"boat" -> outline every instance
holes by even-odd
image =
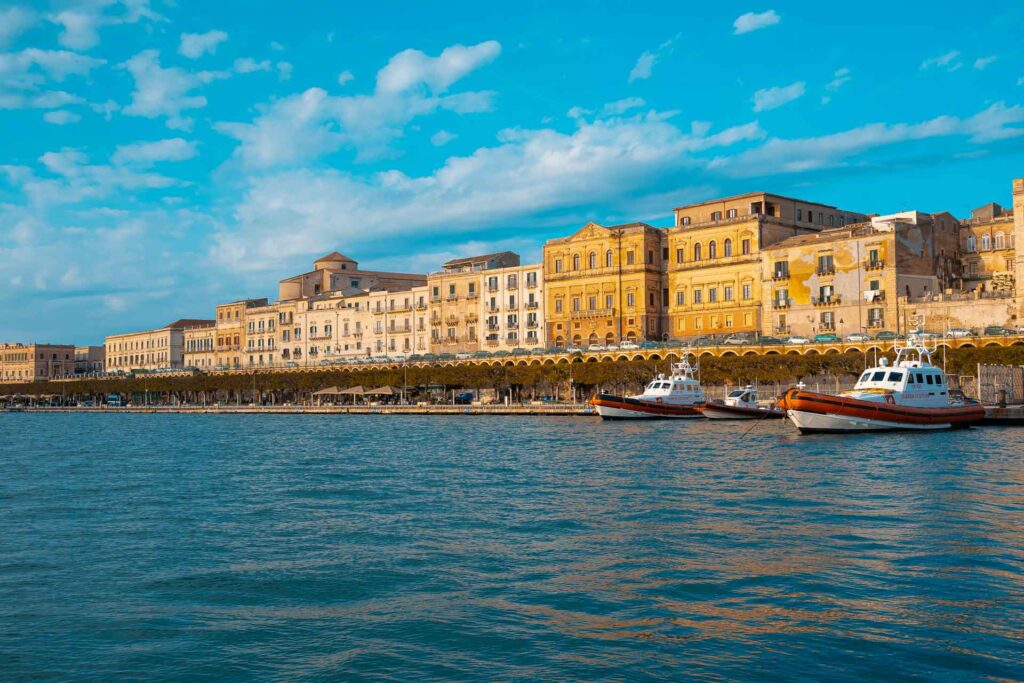
[[[984,406],[951,392],[943,371],[932,364],[931,353],[922,337],[911,332],[904,347],[899,348],[892,366],[884,357],[876,367],[865,370],[852,390],[833,395],[808,391],[802,386],[787,390],[777,403],[801,432],[858,432],[892,430],[934,430],[970,427],[985,418]]]
[[[704,416],[710,419],[733,420],[781,419],[785,418],[785,412],[773,403],[766,406],[758,402],[756,390],[753,386],[749,385],[741,389],[735,390],[729,393],[724,401],[713,401],[706,403],[702,409]]]
[[[603,419],[685,419],[702,417],[701,408],[705,401],[705,396],[695,375],[695,368],[684,358],[681,362],[672,364],[670,375],[658,374],[646,387],[643,393],[631,396],[619,396],[608,393],[598,393],[589,402]]]

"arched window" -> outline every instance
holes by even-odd
[[[613,253],[610,249],[606,251],[605,258],[605,266],[609,268],[613,267]]]
[[[994,249],[1001,249],[1005,248],[1005,236],[1003,232],[999,232],[995,234],[994,243]]]
[[[694,261],[698,261],[702,260],[702,250],[700,242],[694,244],[693,252],[694,254]]]
[[[577,272],[580,268],[580,258],[579,254],[575,254],[573,257],[573,270]]]
[[[713,239],[709,244],[708,255],[709,255],[709,259],[713,259],[717,258],[717,244]]]
[[[731,238],[727,238],[724,242],[723,247],[723,256],[728,257],[732,256],[732,242]]]
[[[595,252],[590,252],[588,256],[588,266],[590,269],[594,269],[597,267],[596,254]]]
[[[986,251],[991,248],[991,240],[990,235],[986,233],[982,235],[981,240],[981,250]]]
[[[973,234],[969,234],[967,238],[967,248],[966,246],[968,252],[972,252],[976,251],[976,246],[975,237]]]

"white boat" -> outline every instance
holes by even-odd
[[[922,337],[911,333],[905,346],[899,349],[892,367],[884,357],[878,366],[865,370],[852,390],[833,395],[806,391],[801,387],[788,390],[778,402],[787,416],[802,432],[850,432],[892,430],[932,430],[968,427],[985,418],[984,408],[979,404],[951,395],[944,372],[932,364],[931,353]]]
[[[702,418],[701,408],[705,401],[705,396],[695,375],[695,369],[686,358],[680,362],[672,364],[670,376],[660,374],[647,385],[643,393],[631,396],[619,396],[607,393],[598,393],[589,402],[603,419]]]
[[[780,419],[785,417],[785,413],[774,405],[761,405],[758,400],[755,386],[748,385],[742,389],[734,390],[722,401],[713,401],[705,404],[702,411],[705,417],[712,419],[726,419],[730,420],[743,419]]]

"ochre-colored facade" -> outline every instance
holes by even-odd
[[[216,323],[211,321],[202,324],[186,327],[183,331],[183,364],[185,368],[195,368],[207,372],[213,370],[216,364],[215,359]]]
[[[669,322],[668,336],[675,338],[691,338],[706,335],[757,335],[764,326],[761,261],[763,249],[791,237],[815,233],[823,229],[863,219],[862,215],[840,210],[832,206],[763,193],[749,193],[728,198],[675,208],[675,227],[669,230],[666,304]]]
[[[184,328],[213,323],[213,321],[198,319],[181,319],[157,329],[134,332],[108,336],[105,341],[105,359],[107,372],[130,372],[136,370],[164,370],[184,367]]]
[[[591,222],[569,237],[547,240],[544,249],[544,285],[546,290],[547,342],[557,347],[615,343],[626,340],[636,342],[663,338],[663,282],[666,242],[665,231],[641,222],[607,227]]]
[[[1014,211],[1004,209],[999,204],[989,203],[972,211],[972,218],[962,221],[960,233],[960,249],[963,255],[963,285],[965,289],[1004,290],[1013,288],[1015,261]]]
[[[0,383],[26,383],[46,380],[56,377],[75,374],[75,345],[34,344],[4,343],[0,345]]]

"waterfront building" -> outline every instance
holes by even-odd
[[[0,348],[0,383],[27,383],[46,380],[60,376],[73,374],[75,370],[75,353],[77,348],[73,345],[32,343],[28,344],[14,343],[1,343]]]
[[[959,278],[958,223],[948,212],[933,215],[910,211],[884,216],[876,216],[865,222],[798,235],[763,248],[762,307],[766,312],[763,332],[768,335],[812,337],[817,334],[832,333],[842,337],[855,332],[874,334],[882,330],[905,331],[909,323],[906,302],[934,297],[946,291]]]
[[[85,374],[103,373],[105,370],[105,346],[97,345],[93,346],[77,346],[75,349],[75,357],[74,374],[78,375]]]
[[[407,289],[425,284],[425,275],[360,270],[356,261],[337,252],[333,252],[316,260],[312,271],[281,280],[279,284],[279,301],[299,300],[338,291],[356,289],[367,291],[371,289]]]
[[[279,330],[282,320],[282,305],[268,303],[264,300],[244,309],[245,324],[242,363],[243,367],[260,367],[277,365],[279,359]],[[283,319],[291,319],[286,314]]]
[[[248,310],[267,306],[268,302],[266,298],[260,299],[246,299],[218,305],[216,309],[216,330],[214,356],[215,369],[242,368],[243,350],[246,346],[245,334],[246,326],[246,315]]]
[[[1013,179],[1012,188],[1012,194],[1014,221],[1014,245],[1020,244],[1024,246],[1024,178]],[[1021,293],[1021,289],[1024,285],[1019,285],[1015,283],[1024,283],[1024,248],[1015,251],[1015,266],[1014,271],[1015,293],[1017,297],[1017,322],[1024,321],[1024,297]]]
[[[543,263],[517,265],[481,271],[480,292],[480,318],[483,322],[484,351],[511,351],[517,349],[545,348],[546,340],[544,318],[545,313]]]
[[[430,350],[435,353],[472,353],[481,350],[481,300],[482,274],[506,268],[519,267],[520,261],[518,254],[509,251],[451,260],[445,263],[441,271],[428,275],[427,282],[429,294],[428,312],[430,331]]]
[[[963,255],[963,289],[1007,291],[1014,289],[1015,249],[1014,229],[1015,223],[1014,211],[1005,209],[994,201],[972,210],[970,219],[962,220],[960,234],[960,249]]]
[[[675,226],[668,230],[667,251],[667,280],[665,301],[668,319],[668,337],[681,338],[728,334],[757,335],[763,328],[762,251],[770,246],[799,235],[812,235],[820,231],[864,220],[864,215],[838,209],[834,206],[760,192],[738,195],[674,208]]]
[[[106,372],[129,372],[135,370],[152,370],[178,368],[184,367],[184,328],[213,321],[193,319],[180,319],[160,328],[107,336],[105,342]]]
[[[183,367],[188,368],[195,368],[207,372],[213,370],[216,365],[216,353],[215,349],[216,335],[216,323],[212,321],[205,321],[199,324],[186,327],[183,331]]]
[[[665,231],[640,222],[605,227],[592,221],[568,237],[548,240],[544,247],[543,278],[545,293],[547,341],[558,347],[613,343],[621,340],[638,341],[661,338],[664,331],[664,266],[667,254],[667,240]]]

